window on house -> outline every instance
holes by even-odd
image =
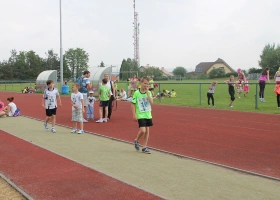
[[[196,72],[202,72],[202,68],[196,68]]]

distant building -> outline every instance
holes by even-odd
[[[202,62],[197,65],[194,72],[190,72],[186,74],[188,75],[192,75],[205,74],[209,74],[210,71],[214,69],[224,69],[225,71],[225,73],[235,72],[225,61],[219,58],[214,62]]]
[[[173,76],[173,73],[169,72],[168,71],[163,68],[165,67],[161,67],[160,69],[162,72],[164,77],[168,77]],[[147,69],[151,67],[148,63],[146,66],[141,66],[139,69],[140,72],[143,72]]]

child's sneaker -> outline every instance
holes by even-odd
[[[44,123],[44,126],[46,130],[49,130],[48,125],[45,121]]]
[[[266,102],[264,98],[263,97],[262,102]]]
[[[108,118],[104,118],[103,121],[103,122],[107,122],[108,120]]]
[[[76,133],[81,134],[85,133],[84,132],[84,130],[80,130]]]
[[[97,123],[103,123],[103,119],[100,119],[95,122]]]
[[[51,133],[56,133],[56,131],[53,126],[51,130],[53,132]]]
[[[89,122],[87,120],[83,118],[83,122],[85,123]]]
[[[150,149],[149,151],[148,147],[145,148],[144,149],[143,147],[142,152],[147,154],[151,154]]]
[[[135,140],[134,141],[134,145],[136,150],[139,151],[140,147],[139,149],[139,142]]]
[[[74,129],[70,132],[73,133],[77,133],[77,129]]]

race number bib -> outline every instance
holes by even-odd
[[[147,112],[151,111],[151,106],[149,102],[147,97],[143,97],[145,98],[138,98],[138,103],[139,111],[142,112]]]
[[[53,96],[48,96],[48,106],[51,107],[55,107],[56,105],[55,97]]]

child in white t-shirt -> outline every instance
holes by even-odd
[[[94,103],[96,100],[97,99],[93,96],[94,92],[92,91],[90,91],[89,94],[88,98],[87,113],[87,120],[91,120],[90,119],[94,120]]]
[[[73,93],[71,94],[72,112],[73,129],[71,132],[71,133],[75,133],[82,134],[84,133],[83,126],[83,113],[85,112],[84,105],[83,94],[79,92],[79,87],[81,86],[77,83],[75,83],[72,88]],[[80,129],[78,132],[77,127],[77,123],[80,123]]]

